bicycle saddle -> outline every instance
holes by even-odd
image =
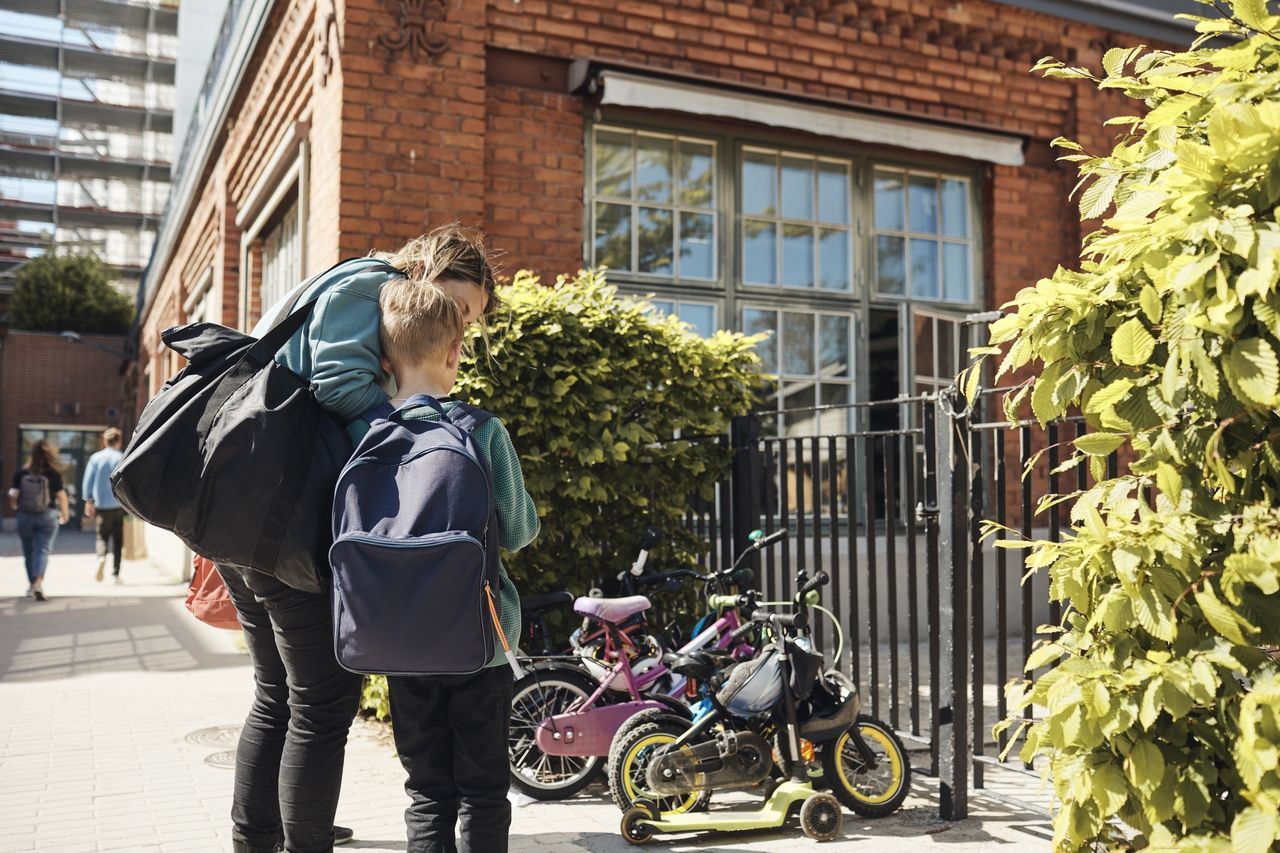
[[[665,653],[662,658],[662,662],[672,671],[680,675],[700,681],[709,680],[715,668],[715,664],[710,654],[700,651],[693,651],[688,653],[671,652]]]
[[[575,612],[607,622],[618,622],[628,617],[646,610],[651,606],[649,599],[641,595],[619,598],[604,598],[578,597],[574,603]]]
[[[536,593],[520,597],[520,606],[522,611],[528,612],[549,610],[569,603],[574,600],[574,595],[567,591],[552,591],[550,592]]]

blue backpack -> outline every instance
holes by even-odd
[[[446,412],[436,399],[418,394],[394,412],[388,403],[366,415],[372,426],[339,476],[334,498],[332,563],[335,648],[338,663],[354,672],[399,675],[443,675],[476,673],[493,658],[500,575],[496,514],[490,473],[472,438],[473,431],[491,415],[461,403]],[[437,410],[441,420],[404,420],[403,409],[423,403]]]

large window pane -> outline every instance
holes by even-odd
[[[595,253],[595,264],[604,266],[617,270],[631,270],[631,209],[629,205],[602,203],[597,203],[595,207],[595,217],[596,221],[594,237]]]
[[[844,316],[830,315],[820,315],[819,320],[819,372],[824,378],[849,376],[849,318]]]
[[[680,184],[681,188],[680,203],[687,206],[710,207],[714,205],[714,149],[712,145],[683,141],[680,144]]]
[[[671,275],[673,271],[673,243],[672,214],[671,210],[640,207],[638,219],[638,271],[659,275]]]
[[[710,305],[682,303],[679,309],[679,316],[681,320],[691,325],[698,334],[703,337],[710,337],[716,332],[715,306]]]
[[[816,392],[815,383],[811,382],[789,382],[784,384],[785,396],[783,402],[786,436],[815,436],[817,414],[814,410],[816,403]],[[812,481],[807,475],[793,488],[804,488],[806,503],[812,493]]]
[[[819,218],[822,222],[841,224],[849,224],[849,189],[848,168],[842,164],[827,162],[819,162],[818,181]]]
[[[909,230],[918,233],[938,233],[937,199],[937,179],[931,176],[911,175],[909,181]]]
[[[666,300],[650,299],[649,301],[657,313],[665,316],[674,313],[675,309],[675,303],[671,301]]]
[[[673,140],[669,138],[657,138],[640,135],[638,139],[637,156],[637,188],[636,197],[641,200],[668,204],[672,198],[673,171],[672,167],[673,151]]]
[[[776,159],[774,155],[766,153],[747,151],[744,155],[742,174],[743,213],[748,214],[777,215],[776,189],[777,179]]]
[[[820,284],[822,288],[834,290],[848,290],[852,287],[849,265],[849,234],[845,230],[824,230],[820,234]]]
[[[625,197],[631,197],[632,151],[631,134],[608,131],[600,131],[596,134],[595,157],[595,194]]]
[[[943,234],[954,237],[965,237],[969,236],[968,221],[968,182],[954,179],[942,179],[941,184],[942,214]]]
[[[904,239],[900,237],[880,236],[876,238],[876,265],[877,285],[879,292],[887,294],[905,295]]]
[[[743,279],[746,283],[761,284],[774,284],[776,280],[777,257],[776,232],[774,223],[746,220],[743,225]]]
[[[786,218],[810,220],[814,219],[813,208],[814,173],[812,160],[787,157],[783,157],[781,178],[782,182],[782,216]]]
[[[714,278],[714,253],[713,249],[714,231],[714,217],[710,214],[698,214],[682,212],[680,216],[681,229],[680,258],[680,277]]]
[[[917,297],[935,299],[939,296],[938,281],[938,243],[933,240],[912,238],[909,242],[910,246],[912,294]]]
[[[915,375],[923,377],[937,378],[936,354],[934,340],[934,318],[928,315],[915,314],[913,318],[915,362],[914,369]]]
[[[812,375],[816,373],[814,346],[814,316],[806,313],[784,312],[782,336],[783,342],[783,373],[789,375]]]
[[[968,245],[948,243],[944,245],[943,267],[944,276],[944,297],[949,300],[972,301],[972,294],[970,286],[970,262]]]
[[[875,175],[874,187],[875,227],[883,229],[900,230],[904,229],[903,202],[903,186],[901,173],[877,171]]]
[[[814,284],[814,252],[813,231],[811,227],[806,225],[783,225],[783,256],[782,283],[786,286],[812,288]]]
[[[778,371],[777,350],[777,311],[746,308],[743,313],[743,332],[749,336],[764,332],[770,333],[768,337],[756,344],[756,352],[761,358],[764,372],[776,375]]]

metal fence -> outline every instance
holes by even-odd
[[[1087,488],[1092,482],[1086,464],[1070,465],[1069,443],[1085,432],[1083,420],[1074,417],[1042,428],[1029,418],[1010,424],[998,410],[999,389],[983,390],[970,406],[954,387],[932,395],[817,409],[848,408],[855,428],[838,434],[795,436],[770,434],[773,412],[735,419],[729,440],[734,453],[730,474],[717,488],[717,500],[690,509],[686,524],[711,546],[707,567],[726,565],[754,529],[791,531],[785,544],[757,556],[757,586],[770,599],[785,599],[794,592],[796,572],[827,570],[833,579],[822,591],[822,604],[838,622],[846,650],[839,665],[859,686],[865,711],[887,722],[909,741],[928,746],[927,774],[937,776],[942,817],[955,820],[967,816],[969,789],[985,786],[985,769],[999,760],[1008,738],[994,739],[991,727],[1009,714],[1003,685],[1020,676],[1040,625],[1057,622],[1062,614],[1049,601],[1046,577],[1026,574],[1024,551],[998,547],[1004,539],[1060,539],[1068,524],[1065,506],[1037,512],[1045,496]],[[831,620],[816,619],[815,645],[833,654],[838,644]],[[999,525],[990,536],[981,536],[987,519]],[[1007,766],[1023,770],[1014,748]],[[1116,471],[1115,457],[1108,460],[1108,475]]]

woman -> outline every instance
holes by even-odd
[[[27,466],[15,473],[9,492],[10,508],[17,510],[17,525],[29,582],[27,596],[40,601],[46,600],[43,590],[43,578],[59,526],[69,520],[68,500],[57,460],[57,453],[45,440],[38,440],[32,446]]]
[[[333,650],[330,596],[295,590],[265,574],[219,567],[244,629],[255,677],[255,696],[238,743],[232,810],[234,853],[272,853],[280,844],[287,853],[319,853],[352,839],[352,830],[334,826],[348,731],[356,711],[362,678],[338,666]],[[478,236],[455,226],[446,226],[414,240],[396,252],[342,263],[308,288],[297,304],[317,299],[307,324],[277,353],[277,361],[311,381],[318,402],[347,424],[388,399],[389,380],[381,366],[378,298],[383,285],[400,276],[445,290],[458,302],[465,321],[476,321],[495,307],[494,278]],[[253,334],[259,338],[282,312],[280,304],[267,311]],[[401,271],[392,274],[378,260]]]

